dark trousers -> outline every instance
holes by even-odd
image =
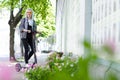
[[[25,60],[25,63],[28,63],[29,59],[30,59],[34,52],[34,47],[32,38],[25,38],[27,39],[22,39],[23,44],[24,46],[25,52],[24,56]]]

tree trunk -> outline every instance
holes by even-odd
[[[16,60],[15,58],[14,51],[15,53],[14,48],[14,34],[15,32],[14,25],[10,25],[10,47],[9,45],[10,51],[10,61],[12,61]]]
[[[17,25],[21,19],[22,17],[21,13],[23,8],[21,8],[18,13],[17,13],[15,17],[14,17],[13,13],[13,9],[10,10],[10,19],[8,23],[10,27],[10,47],[9,45],[10,49],[9,47],[10,51],[10,61],[16,61],[14,53],[15,52],[14,49],[14,37],[15,29]]]

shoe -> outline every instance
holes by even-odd
[[[29,65],[30,64],[25,64],[25,68],[26,66],[28,69]]]

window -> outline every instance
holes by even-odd
[[[113,36],[113,41],[117,40],[116,39],[116,24],[114,22],[113,27],[113,35],[112,38]]]
[[[119,1],[119,9],[120,7],[120,0]]]
[[[95,17],[95,22],[97,22],[97,18],[98,14],[97,13],[97,9],[96,12],[96,16],[95,14],[96,19]]]
[[[109,1],[109,14],[111,14],[111,1]]]
[[[114,1],[113,6],[113,11],[116,11],[116,1]]]
[[[119,23],[119,43],[120,41],[120,21]]]
[[[98,8],[98,21],[100,21],[100,5]]]
[[[103,5],[102,3],[101,10],[101,20],[103,17]]]
[[[107,16],[107,3],[105,3],[105,16]]]
[[[95,16],[93,16],[93,25],[95,22]]]

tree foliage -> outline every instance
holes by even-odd
[[[36,16],[41,15],[42,19],[45,19],[48,13],[48,10],[50,6],[48,5],[51,5],[49,0],[21,0],[21,2],[20,4],[20,0],[4,0],[2,1],[1,2],[1,7],[7,7],[8,9],[11,8],[13,9],[23,7],[24,5],[24,9],[29,8],[32,8],[35,12]],[[22,11],[24,12],[25,10]]]
[[[55,17],[53,11],[54,13],[54,9],[51,7],[50,6],[48,10],[49,14],[47,14],[46,19],[43,20],[40,16],[37,20],[38,25],[39,23],[38,27],[39,25],[38,30],[39,31],[43,32],[39,35],[38,36],[44,37],[48,37],[50,35],[54,34],[55,30]]]
[[[39,28],[37,29],[41,31],[41,34],[37,36],[40,36],[45,37],[51,34],[55,31],[54,22],[55,24],[54,17],[54,16],[52,12],[50,11],[52,10],[50,1],[48,0],[1,0],[0,3],[0,8],[4,7],[8,9],[10,12],[10,17],[8,23],[10,27],[10,59],[13,58],[14,58],[14,35],[15,29],[20,20],[24,14],[26,9],[28,8],[32,8],[34,12],[35,20],[36,21]],[[17,9],[19,11],[16,14],[14,13]]]
[[[55,31],[55,21],[54,17],[55,19],[54,13],[54,9],[53,9],[51,4],[49,0],[48,0],[5,0],[1,1],[1,3],[0,7],[5,7],[9,9],[13,9],[13,12],[15,8],[19,8],[19,10],[22,6],[23,7],[22,14],[23,16],[26,9],[27,8],[31,8],[33,9],[35,18],[38,26],[38,30],[42,32],[40,35],[37,36],[46,37],[54,33]],[[21,1],[21,3],[19,2]]]

